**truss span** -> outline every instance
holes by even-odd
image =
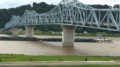
[[[101,29],[117,31],[120,31],[120,9],[118,8],[102,9],[93,8],[93,7],[86,5],[76,0],[65,0],[61,1],[58,5],[59,6],[57,6],[50,11],[46,13],[40,14],[39,14],[34,11],[32,11],[26,10],[22,16],[21,17],[19,16],[13,16],[9,22],[5,25],[5,29],[9,29],[13,27],[23,26],[30,25],[63,25],[76,26],[85,27]]]

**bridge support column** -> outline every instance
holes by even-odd
[[[33,37],[34,33],[34,26],[26,26],[26,37]]]
[[[13,37],[14,36],[18,36],[19,28],[17,27],[13,27],[15,28],[12,28],[8,31],[12,32]]]
[[[73,26],[62,26],[63,31],[62,36],[62,43],[63,47],[74,47],[74,39],[75,31],[75,27]]]

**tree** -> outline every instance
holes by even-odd
[[[22,16],[25,10],[34,10],[38,13],[40,13],[38,14],[44,13],[49,11],[55,7],[55,5],[51,4],[51,5],[44,2],[39,3],[35,3],[35,1],[32,6],[29,4],[28,5],[24,5],[14,8],[4,9],[0,9],[0,28],[4,28],[4,25],[11,19],[12,15],[15,15]],[[51,26],[45,25],[47,26],[35,26],[36,31],[37,30],[46,31],[61,31],[61,27],[60,26],[52,25],[53,26],[49,25]],[[76,32],[81,33],[85,31],[92,33],[94,32],[95,33],[99,31],[101,31],[102,33],[103,30],[94,29],[84,28],[77,27]],[[112,6],[104,5],[89,5],[95,8],[101,8],[102,9],[109,8]],[[118,4],[117,4],[113,6],[115,7],[113,8],[118,8]],[[102,18],[105,12],[103,11],[102,15],[101,16]],[[24,30],[24,27],[23,28]]]
[[[117,4],[112,7],[114,8],[120,8],[120,5],[118,4]]]

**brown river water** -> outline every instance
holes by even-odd
[[[120,38],[109,37],[108,39],[114,40],[113,41],[113,43],[97,43],[77,42],[75,43],[74,48],[70,48],[68,47],[64,48],[62,47],[62,43],[60,42],[51,42],[35,41],[0,41],[0,54],[18,54],[33,55],[74,55],[87,56],[85,55],[92,56],[120,56]],[[61,38],[61,36],[36,36],[34,37],[43,38],[52,38],[50,37],[54,38],[52,37],[57,38]],[[95,37],[75,37],[78,38],[97,38]],[[0,35],[3,36],[7,36],[5,35]]]

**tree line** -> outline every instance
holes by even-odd
[[[36,3],[34,2],[32,5],[28,4],[29,5],[24,5],[14,8],[4,9],[0,9],[0,28],[4,28],[4,25],[11,19],[12,15],[15,15],[22,16],[25,10],[34,10],[38,13],[40,14],[43,13],[47,12],[54,8],[56,5],[50,4],[44,3],[46,2]],[[47,25],[45,26],[35,26],[36,31],[37,30],[46,31],[61,31],[61,27],[59,26],[53,26],[55,25],[51,26]],[[80,32],[81,33],[85,31],[92,33],[103,32],[112,32],[110,31],[106,31],[102,30],[94,29],[85,28],[77,27],[76,32]],[[89,5],[96,8],[119,8],[119,5],[117,4],[115,5],[113,6],[115,7],[112,7],[108,5]]]

